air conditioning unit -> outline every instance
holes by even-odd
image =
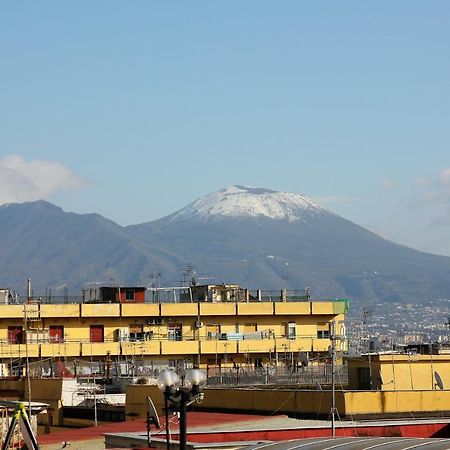
[[[204,324],[203,323],[202,321],[198,320],[195,323],[195,327],[199,329],[200,328],[202,328]]]

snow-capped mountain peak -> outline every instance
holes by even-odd
[[[240,185],[234,185],[227,188],[202,197],[172,215],[172,219],[194,218],[205,219],[209,217],[264,217],[279,220],[287,220],[292,221],[301,220],[304,216],[306,212],[313,213],[325,210],[321,206],[315,203],[308,197],[294,193],[280,192],[268,189],[244,186]]]

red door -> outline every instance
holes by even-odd
[[[22,326],[8,326],[8,342],[11,344],[19,344],[23,343],[23,330]]]
[[[64,327],[62,326],[51,326],[49,327],[49,331],[50,341],[53,342],[63,342],[64,338]]]
[[[90,328],[90,342],[104,342],[104,326],[102,325],[91,325]]]

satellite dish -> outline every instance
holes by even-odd
[[[434,377],[436,382],[435,385],[437,385],[441,390],[445,388],[444,387],[443,381],[440,375],[436,370],[434,373]]]
[[[299,359],[302,365],[302,366],[307,367],[309,363],[309,359],[307,353],[303,352],[300,352],[299,355]]]
[[[148,424],[149,426],[150,422],[154,424],[156,428],[160,429],[161,427],[160,421],[154,404],[149,396],[147,396],[147,412]]]

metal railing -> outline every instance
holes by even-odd
[[[228,300],[223,300],[219,302],[226,303],[257,302],[280,302],[285,301],[289,302],[326,301],[330,301],[330,299],[320,299],[312,298],[302,290],[248,290],[248,296],[245,294],[246,290],[241,288],[232,293]],[[67,304],[96,303],[92,301],[83,300],[83,294],[66,293],[62,295],[55,295],[48,292],[41,295],[33,295],[28,299],[23,295],[15,298],[11,297],[8,304],[22,304],[27,301],[36,304]],[[209,303],[214,302],[209,299],[200,300],[192,298],[192,294],[188,294],[161,288],[157,290],[148,290],[145,294],[145,303],[191,303],[204,302]],[[186,292],[190,289],[186,287]]]
[[[305,367],[299,366],[267,366],[252,368],[254,367],[240,367],[223,370],[209,366],[207,384],[210,386],[244,386],[267,385],[292,385],[310,387],[320,389],[324,386],[330,386],[332,383],[332,370],[330,364],[320,364],[322,365]],[[347,366],[335,366],[335,380],[340,385],[344,385],[348,384],[348,373]]]

